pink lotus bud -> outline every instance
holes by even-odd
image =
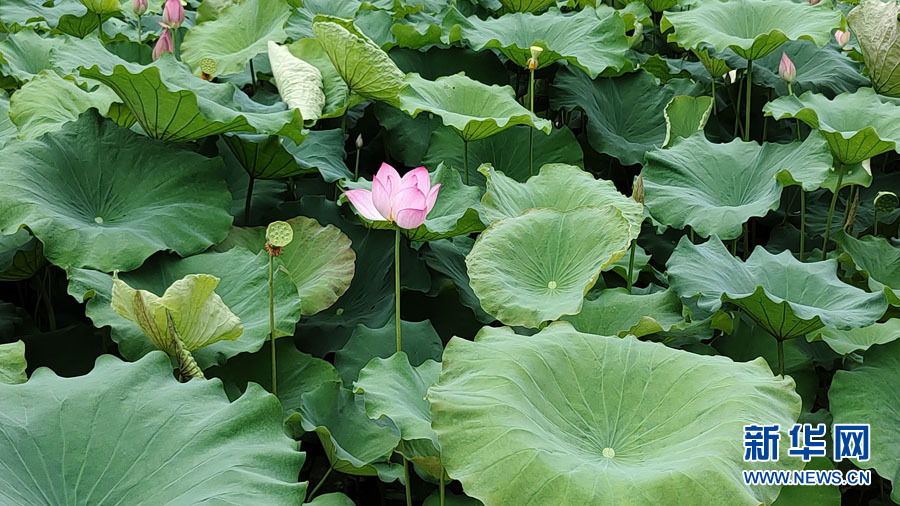
[[[162,34],[157,41],[152,52],[152,59],[157,60],[164,52],[173,52],[173,41],[171,33],[168,27],[165,27]]]
[[[779,74],[783,80],[789,83],[793,81],[796,76],[796,69],[793,63],[783,51],[779,67]]]
[[[132,0],[131,4],[133,12],[138,16],[142,16],[148,9],[148,5],[147,0]]]
[[[836,30],[834,34],[835,39],[840,46],[843,47],[849,43],[850,39],[850,32],[848,31]]]
[[[410,171],[401,178],[395,169],[384,162],[372,181],[372,190],[359,189],[349,190],[344,193],[360,215],[372,221],[385,221],[395,223],[398,227],[406,229],[415,229],[423,224],[427,215],[433,209],[441,184],[431,186],[429,173],[425,167],[418,167]]]
[[[177,29],[184,22],[185,16],[185,12],[180,0],[166,0],[163,10],[163,19],[165,24],[172,29]]]
[[[819,4],[820,2],[820,0],[808,0],[808,3],[813,6]]]

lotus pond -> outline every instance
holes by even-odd
[[[75,505],[743,505],[900,505],[900,3],[874,0],[0,0],[0,506]],[[761,472],[796,477],[776,483],[747,480]]]

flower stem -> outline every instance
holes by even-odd
[[[784,357],[783,340],[776,338],[777,343],[778,359],[779,369],[779,373],[783,378],[784,374]]]
[[[631,244],[629,262],[627,276],[627,289],[630,295],[632,289],[632,280],[636,247],[637,249],[636,239]]]
[[[800,215],[801,219],[800,224],[800,250],[799,257],[801,262],[804,262],[805,252],[805,193],[801,185],[800,188]]]
[[[396,337],[396,349],[398,353],[402,350],[401,327],[400,304],[400,227],[395,227],[395,249],[394,253],[395,281],[395,315]]]
[[[251,175],[249,178],[249,182],[245,202],[245,221],[245,226],[250,226],[251,214],[251,203],[255,178]]]
[[[360,156],[361,149],[357,149],[356,154],[355,160],[354,175],[354,180],[355,182],[358,178],[358,170],[359,166]]]
[[[464,182],[467,186],[469,183],[468,158],[468,141],[463,138],[464,146],[464,161],[463,159],[464,167]]]
[[[874,214],[874,226],[873,235],[877,236],[878,234],[878,211],[879,210],[875,209]]]
[[[444,506],[445,502],[445,492],[444,473],[445,473],[443,465],[441,465],[439,481],[440,506]]]
[[[269,337],[271,344],[271,372],[272,394],[277,395],[276,360],[275,338],[274,334],[275,330],[274,315],[274,257],[271,253],[269,256],[269,274],[268,278],[269,298],[269,322],[270,330]]]
[[[411,490],[410,483],[410,476],[408,464],[408,461],[404,456],[403,461],[403,467],[405,482],[405,488],[406,506],[412,506]]]
[[[142,16],[137,16],[137,41],[140,46],[142,43]]]
[[[252,94],[255,94],[258,86],[257,81],[254,64],[252,59],[250,59],[249,63],[251,78],[252,90],[251,88]]]
[[[329,476],[333,469],[333,466],[330,466],[326,472],[308,495],[305,502],[310,502],[316,493],[319,489],[324,483],[327,477]]]
[[[711,91],[713,103],[713,114],[717,116],[716,94],[715,77],[711,75]]]
[[[822,260],[825,260],[827,256],[827,247],[829,239],[831,226],[836,203],[839,192],[840,192],[844,174],[844,167],[842,163],[837,162],[838,178],[833,194],[826,223],[826,227],[824,235],[824,239],[822,249]]]
[[[180,54],[181,36],[180,29],[173,29],[173,53],[176,59],[179,60],[181,59]]]
[[[534,69],[529,69],[529,90],[530,110],[533,116],[534,112]],[[533,176],[533,145],[534,127],[530,127],[529,132],[529,177]]]
[[[751,102],[752,80],[752,65],[753,59],[747,61],[748,63],[746,77],[746,91],[745,114],[745,122],[744,141],[750,141],[750,114]]]

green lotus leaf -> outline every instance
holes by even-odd
[[[705,92],[700,85],[684,79],[673,79],[662,86],[651,73],[642,71],[615,78],[599,78],[593,81],[584,73],[567,68],[560,70],[554,82],[550,100],[554,107],[569,110],[581,108],[587,116],[587,136],[592,147],[598,151],[617,158],[625,165],[641,163],[646,151],[663,145],[666,139],[667,129],[664,112],[669,102],[677,95],[699,96]]]
[[[242,0],[203,0],[196,10],[196,15],[195,22],[198,24],[208,21],[212,21],[218,18],[225,9],[241,1]]]
[[[802,39],[810,40],[822,48],[830,39],[832,30],[841,27],[842,15],[828,4],[813,6],[807,3],[796,3],[789,0],[734,0],[726,2],[715,0],[702,0],[689,9],[681,12],[666,12],[661,18],[660,29],[663,33],[674,27],[674,32],[668,35],[668,42],[675,42],[687,49],[695,49],[707,43],[719,51],[729,48],[744,59],[756,60],[770,53],[786,41]]]
[[[278,45],[273,41],[268,42],[268,55],[276,85],[283,100],[291,107],[300,109],[301,114],[306,122],[315,121],[320,117],[326,100],[323,90],[322,76],[318,68],[294,56],[287,46]]]
[[[632,64],[625,57],[629,48],[625,35],[625,25],[620,16],[614,12],[598,20],[598,12],[589,7],[571,14],[564,14],[555,9],[540,15],[519,12],[483,20],[476,16],[466,17],[455,8],[451,9],[443,19],[443,31],[448,34],[446,41],[452,43],[464,40],[473,50],[480,51],[488,48],[497,49],[519,66],[527,69],[531,57],[530,46],[537,46],[543,49],[538,58],[538,68],[546,67],[558,61],[565,61],[583,70],[592,78],[609,69],[617,72],[630,69]]]
[[[292,415],[292,419],[298,418],[304,430],[316,433],[324,448],[333,469],[348,474],[367,476],[379,475],[379,469],[372,464],[385,464],[400,440],[397,429],[388,420],[386,425],[369,419],[363,407],[355,401],[354,394],[337,382],[327,382],[302,395],[298,414]]]
[[[421,250],[421,256],[430,269],[444,275],[452,281],[458,293],[460,302],[473,311],[477,320],[483,323],[489,323],[493,321],[493,317],[484,312],[478,299],[471,288],[465,262],[465,258],[471,250],[475,240],[467,236],[457,236],[453,238],[429,242],[427,248]]]
[[[44,254],[50,262],[62,267],[88,267],[105,271],[134,269],[157,250],[173,250],[182,255],[197,253],[224,238],[232,218],[227,212],[230,198],[220,174],[222,161],[209,159],[181,148],[145,138],[87,112],[79,120],[37,140],[10,144],[3,149],[4,176],[0,182],[0,233],[13,233],[25,224],[44,245]]]
[[[333,493],[320,494],[314,497],[311,501],[303,503],[304,505],[313,506],[355,506],[353,500],[341,492],[331,492]]]
[[[584,155],[576,137],[567,127],[552,129],[549,135],[533,135],[533,152],[529,152],[529,142],[530,126],[514,126],[484,139],[468,143],[468,148],[464,148],[464,143],[452,128],[442,127],[433,131],[422,164],[428,167],[436,167],[441,163],[461,170],[468,164],[469,174],[469,183],[484,187],[485,179],[478,169],[482,164],[488,164],[517,181],[526,181],[529,176],[529,162],[531,154],[534,169],[553,163],[561,163],[584,167]],[[468,153],[468,163],[463,163],[466,149]],[[426,117],[422,114],[416,120]]]
[[[778,70],[782,52],[795,63],[796,76],[790,85],[795,96],[809,91],[827,94],[831,96],[842,93],[855,91],[861,87],[868,86],[869,82],[861,73],[861,64],[852,60],[834,41],[822,48],[807,40],[787,41],[775,51],[755,62],[753,68],[753,80],[754,84],[772,88],[776,96],[788,95],[787,83],[781,77]]]
[[[0,281],[16,281],[31,278],[46,262],[43,253],[42,243],[33,237],[27,230],[23,228],[10,235],[0,235]]]
[[[403,74],[386,53],[370,38],[356,27],[353,21],[325,15],[317,15],[314,19],[312,30],[328,57],[351,91],[364,97],[397,105],[398,95],[404,85]]]
[[[222,301],[240,320],[244,330],[240,337],[233,341],[221,341],[192,352],[201,368],[224,363],[226,359],[240,353],[258,351],[269,335],[268,274],[268,254],[262,253],[256,255],[239,247],[224,253],[205,253],[181,259],[171,255],[156,255],[137,271],[119,273],[120,279],[133,287],[155,293],[163,293],[173,282],[187,275],[200,273],[215,276],[221,280],[215,290]],[[155,348],[137,325],[119,316],[111,307],[113,280],[111,275],[85,269],[71,269],[67,272],[69,280],[68,293],[79,302],[87,302],[85,312],[96,327],[111,327],[110,335],[124,358],[137,360]],[[300,317],[300,301],[296,287],[280,269],[275,273],[274,286],[276,335],[293,335],[295,325]]]
[[[83,5],[92,13],[104,15],[109,14],[116,13],[121,11],[121,6],[119,0],[80,0]]]
[[[356,327],[344,347],[336,351],[334,363],[340,373],[344,383],[350,385],[357,380],[360,372],[372,359],[392,357],[396,350],[396,328],[392,319],[389,323],[380,328],[370,328],[361,324]],[[418,367],[426,361],[440,361],[443,345],[440,337],[431,325],[429,320],[421,322],[402,321],[401,326],[404,352],[412,366]]]
[[[101,115],[106,116],[112,103],[118,102],[118,97],[107,87],[101,84],[96,90],[86,91],[72,81],[60,77],[51,70],[43,70],[14,94],[10,102],[9,117],[19,130],[18,137],[24,140],[36,139],[45,133],[60,130],[65,123],[76,120],[82,113],[94,107]]]
[[[900,418],[900,347],[900,340],[889,344],[879,345],[865,352],[863,364],[852,370],[840,370],[836,372],[828,394],[831,413],[834,417],[834,423],[869,424],[878,436],[871,439],[870,458],[865,462],[854,461],[860,468],[873,469],[882,477],[891,481],[894,486],[890,497],[895,502],[900,501],[900,464],[895,457],[900,446],[900,432],[898,422]]]
[[[243,328],[239,318],[234,315],[214,291],[220,280],[207,274],[193,274],[176,281],[168,287],[162,297],[145,290],[136,290],[120,279],[114,273],[111,300],[111,306],[119,315],[137,324],[157,348],[175,356],[177,351],[168,327],[167,312],[170,316],[179,338],[187,351],[193,351],[223,340],[235,340],[242,334]]]
[[[586,300],[580,314],[562,317],[570,322],[576,330],[585,333],[608,336],[622,336],[629,334],[638,337],[685,327],[686,323],[682,313],[681,302],[672,290],[668,290],[644,295],[631,294],[624,289],[607,289],[602,291],[596,299]]]
[[[80,37],[84,37],[97,29],[99,20],[97,14],[92,13],[78,0],[57,0],[53,3],[37,2],[30,0],[4,0],[0,6],[0,31],[16,32],[26,27],[41,29],[57,29],[63,32]]]
[[[442,184],[435,206],[428,214],[423,225],[413,229],[402,229],[403,234],[411,240],[423,242],[484,231],[484,225],[479,216],[481,209],[481,192],[479,188],[465,185],[457,171],[440,163],[436,170],[430,173],[431,186]],[[348,189],[360,188],[371,189],[371,181],[360,180],[356,182],[348,181],[343,184]],[[371,227],[377,229],[394,230],[394,224],[387,222],[371,222]]]
[[[686,138],[699,131],[703,130],[712,111],[713,101],[712,97],[705,96],[695,97],[683,95],[673,97],[664,110],[664,116],[666,124],[666,136],[662,146],[669,147],[677,138]]]
[[[276,344],[276,371],[278,390],[278,397],[284,409],[285,418],[299,407],[302,394],[313,390],[323,383],[340,381],[340,377],[333,365],[323,360],[298,351],[291,339],[277,339]],[[235,399],[244,393],[250,383],[256,383],[271,392],[271,351],[268,345],[258,351],[251,353],[242,353],[229,359],[224,365],[212,367],[205,371],[205,376],[220,378],[230,399]]]
[[[268,106],[255,102],[231,83],[213,83],[195,76],[169,53],[163,54],[160,59],[146,66],[128,62],[109,52],[94,39],[66,45],[54,51],[53,62],[63,69],[80,69],[80,76],[97,80],[111,88],[119,97],[149,137],[170,141],[185,142],[227,132],[247,132],[286,136],[297,142],[303,142],[302,119],[298,110],[288,110],[286,104],[280,103]]]
[[[473,342],[454,337],[448,345],[439,382],[428,391],[433,421],[449,476],[461,482],[467,494],[489,504],[621,504],[623,499],[648,504],[769,504],[778,496],[778,487],[749,487],[741,480],[741,469],[800,469],[799,459],[784,459],[769,463],[745,463],[739,435],[746,424],[775,423],[789,428],[800,413],[801,401],[790,378],[774,377],[763,359],[738,364],[725,357],[697,355],[629,337],[622,339],[580,333],[564,322],[556,322],[532,337],[518,336],[509,328],[483,328]],[[789,437],[781,435],[784,455]]]
[[[825,137],[836,160],[845,165],[856,164],[890,150],[900,150],[900,124],[894,120],[900,112],[900,104],[880,100],[878,95],[870,88],[859,88],[855,93],[843,93],[830,100],[824,95],[807,92],[798,97],[792,96],[784,96],[766,104],[763,109],[767,116],[771,116],[778,120],[786,118],[797,118],[811,127],[819,130]]]
[[[282,42],[288,37],[283,27],[290,13],[290,8],[284,0],[243,0],[224,9],[215,20],[200,23],[188,31],[183,41],[182,50],[183,61],[191,67],[196,75],[201,74],[201,59],[210,58],[216,62],[216,71],[208,74],[214,76],[233,74],[241,72],[253,57],[267,51],[268,41]]]
[[[0,344],[0,384],[17,384],[26,382],[28,378],[26,372],[25,344],[22,340],[6,344]]]
[[[297,41],[288,46],[289,50],[293,55],[318,69],[322,77],[322,90],[325,96],[325,102],[322,112],[319,116],[319,120],[341,116],[351,107],[365,100],[362,96],[351,92],[341,75],[332,63],[328,55],[317,40],[313,38],[306,38]]]
[[[235,134],[222,136],[222,140],[247,173],[257,179],[281,179],[298,175],[318,172],[326,182],[352,177],[344,162],[345,152],[343,148],[346,136],[338,129],[330,130],[308,130],[304,141],[299,145],[287,138],[257,134]]]
[[[867,0],[859,3],[847,16],[847,21],[857,41],[873,87],[880,94],[900,98],[900,70],[900,27],[897,20],[900,9],[896,2],[886,2]]]
[[[441,23],[447,12],[439,12],[435,14],[423,12],[415,12],[396,22],[390,27],[391,34],[395,38],[397,47],[419,50],[426,50],[441,43],[442,32]]]
[[[724,58],[717,57],[715,51],[711,52],[708,46],[701,49],[695,49],[692,51],[710,75],[711,77],[716,78],[723,76],[732,70]]]
[[[761,327],[778,339],[785,340],[815,331],[825,326],[838,329],[849,329],[865,327],[874,324],[884,313],[888,305],[882,293],[869,293],[842,282],[836,275],[837,262],[833,260],[804,263],[797,260],[789,250],[775,255],[760,247],[756,248],[745,262],[735,259],[717,237],[696,246],[683,237],[667,263],[670,285],[681,298],[697,298],[697,306],[713,313],[720,308],[723,300],[733,303],[742,309]]]
[[[643,220],[643,205],[619,193],[612,182],[601,179],[595,179],[593,175],[577,167],[563,164],[549,164],[541,167],[539,174],[530,178],[524,183],[519,183],[489,166],[482,167],[479,171],[487,178],[486,191],[482,199],[485,219],[491,224],[506,217],[516,217],[533,208],[550,208],[562,211],[567,211],[586,206],[603,207],[608,205],[617,209],[629,222],[631,237],[637,237]]]
[[[281,409],[276,399],[254,384],[243,397],[229,404],[219,381],[191,381],[183,385],[173,377],[170,359],[161,352],[153,352],[136,363],[127,363],[108,355],[101,356],[89,375],[63,379],[44,367],[37,370],[26,384],[0,386],[0,410],[4,415],[4,437],[0,443],[0,461],[6,471],[0,477],[0,502],[25,506],[52,504],[100,503],[112,500],[133,504],[250,504],[262,501],[270,505],[298,504],[304,499],[307,483],[296,481],[306,455],[282,432]],[[34,420],[55,420],[40,430],[35,430]]]
[[[509,11],[514,12],[536,12],[541,11],[555,4],[555,0],[499,0],[500,4]]]
[[[297,39],[314,37],[312,26],[316,15],[324,15],[347,19],[354,19],[361,6],[361,0],[303,0],[301,6],[296,6],[287,22],[286,29],[291,39]],[[296,4],[296,0],[291,0],[290,3]]]
[[[496,221],[479,237],[466,260],[471,287],[480,300],[484,310],[505,324],[536,328],[546,321],[577,313],[581,310],[585,293],[595,284],[602,269],[623,256],[632,239],[630,223],[615,206],[583,207],[565,211],[547,208],[533,209],[520,216]]]
[[[441,362],[427,360],[417,367],[410,366],[409,359],[405,353],[399,352],[388,358],[375,358],[360,371],[358,380],[354,382],[353,392],[364,397],[366,414],[372,419],[386,417],[393,421],[399,430],[401,438],[406,441],[421,440],[428,440],[437,448],[437,438],[431,427],[431,418],[429,402],[426,398],[428,388],[437,382],[441,369]]]
[[[831,154],[823,138],[812,134],[803,142],[798,141],[786,144],[746,142],[736,139],[728,143],[719,144],[708,141],[702,132],[688,138],[679,140],[672,148],[652,150],[646,154],[646,164],[642,172],[646,206],[653,218],[665,225],[681,229],[689,226],[703,237],[717,235],[724,239],[734,239],[742,234],[742,225],[752,217],[763,217],[770,210],[777,209],[781,198],[783,185],[775,176],[784,171],[791,173],[792,179],[802,181],[808,189],[820,187],[832,165]]]
[[[440,77],[433,81],[422,78],[418,73],[408,74],[404,82],[408,85],[401,91],[399,99],[401,109],[414,117],[425,111],[441,117],[444,125],[452,127],[467,142],[486,138],[514,125],[522,124],[531,126],[549,135],[551,128],[551,122],[538,117],[523,107],[516,101],[512,88],[493,85],[489,86],[469,78],[462,74]]]
[[[293,232],[293,240],[283,248],[279,258],[284,268],[296,286],[300,296],[303,315],[313,315],[331,306],[349,287],[354,275],[356,257],[349,238],[333,225],[322,226],[315,219],[300,216],[287,220]],[[239,246],[256,253],[262,252],[266,241],[266,227],[243,228],[234,226],[225,241],[215,247],[220,252]]]
[[[6,91],[0,89],[0,149],[11,139],[15,138],[17,134],[17,128],[12,122],[9,117],[10,102]]]
[[[866,236],[861,239],[857,239],[852,236],[842,232],[834,233],[834,240],[843,250],[842,259],[849,259],[858,271],[864,275],[871,290],[884,292],[890,304],[894,306],[900,306],[900,249],[882,237]]]
[[[876,323],[867,327],[845,330],[840,330],[825,328],[815,335],[806,336],[808,340],[823,340],[837,353],[845,355],[858,351],[864,351],[875,345],[885,344],[900,338],[900,319],[894,318],[882,323]]]
[[[64,45],[69,40],[65,37],[42,36],[30,29],[26,29],[15,33],[8,34],[6,38],[0,42],[0,74],[9,75],[21,82],[25,82],[31,79],[42,71],[53,68],[50,58],[51,51]],[[0,6],[0,19],[3,18],[2,11],[4,7]]]

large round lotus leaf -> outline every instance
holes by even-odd
[[[585,206],[601,207],[609,205],[619,210],[629,223],[632,237],[637,237],[643,218],[643,205],[619,193],[612,182],[601,179],[595,179],[593,175],[577,167],[563,164],[549,164],[541,167],[539,174],[530,178],[524,183],[519,183],[489,166],[480,169],[487,181],[486,192],[482,198],[483,213],[489,224],[505,218],[518,216],[532,208],[551,208],[561,211],[566,211]]]
[[[406,86],[400,94],[400,108],[414,117],[423,112],[432,113],[441,117],[444,125],[454,128],[465,141],[472,141],[486,138],[514,125],[522,124],[532,126],[549,135],[551,128],[551,122],[538,117],[520,105],[516,100],[512,88],[506,86],[486,85],[469,78],[462,74],[440,77],[433,81],[422,78],[418,73],[407,74],[405,81]]]
[[[892,306],[900,306],[900,247],[895,246],[882,237],[866,236],[861,239],[857,239],[850,235],[840,232],[835,234],[834,239],[843,250],[842,260],[848,257],[858,270],[867,278],[869,288],[876,291],[883,290]]]
[[[169,53],[163,54],[160,59],[146,66],[129,62],[109,52],[95,39],[69,43],[53,52],[53,63],[62,69],[80,69],[80,76],[97,80],[111,88],[134,116],[142,129],[150,137],[169,141],[184,142],[227,132],[247,132],[286,136],[297,142],[303,142],[302,118],[298,110],[289,110],[285,104],[264,105],[252,100],[232,83],[211,83],[191,74],[190,69],[179,62]]]
[[[830,410],[834,417],[834,423],[856,424],[863,423],[869,424],[872,429],[870,459],[866,462],[851,461],[863,468],[874,468],[879,475],[891,481],[893,485],[892,500],[900,503],[900,461],[896,457],[900,451],[900,340],[889,344],[876,346],[867,351],[862,365],[852,370],[840,370],[836,372],[829,392]]]
[[[379,473],[378,467],[371,465],[376,463],[384,465],[401,439],[396,427],[388,419],[383,424],[368,418],[361,402],[357,403],[354,394],[337,382],[327,382],[302,395],[298,414],[293,415],[289,421],[299,418],[303,429],[309,432],[316,432],[325,450],[332,467],[339,472],[356,475],[373,476]]]
[[[588,73],[593,78],[608,69],[620,71],[630,68],[630,62],[624,57],[629,48],[625,35],[625,27],[621,17],[614,13],[599,20],[597,11],[590,7],[586,7],[582,10],[571,14],[563,14],[558,9],[539,15],[523,13],[514,13],[483,20],[476,16],[466,17],[453,7],[442,20],[443,30],[448,33],[448,42],[452,43],[464,40],[472,49],[479,51],[489,48],[499,49],[505,56],[521,67],[528,68],[528,61],[531,57],[530,46],[537,46],[543,49],[538,58],[538,68],[546,67],[558,61],[566,61]]]
[[[9,98],[5,90],[0,90],[0,149],[10,140],[16,137],[17,133],[17,129],[14,123],[10,120],[9,115],[10,103]]]
[[[781,198],[783,185],[775,176],[783,171],[790,172],[792,179],[806,183],[809,189],[818,188],[825,179],[832,164],[832,157],[824,138],[812,134],[803,142],[798,141],[786,144],[746,142],[736,139],[728,143],[720,144],[709,142],[702,132],[688,138],[679,140],[670,148],[653,150],[646,154],[646,164],[642,172],[646,206],[653,218],[665,225],[680,229],[689,226],[703,237],[717,235],[724,239],[734,239],[742,234],[742,226],[749,218],[765,216],[769,210],[777,209]]]
[[[53,71],[43,70],[14,94],[10,101],[9,118],[18,128],[18,138],[25,140],[36,139],[45,133],[61,129],[65,123],[76,120],[81,114],[89,109],[94,108],[102,115],[107,115],[111,104],[118,101],[118,97],[106,85],[100,85],[96,90],[87,91],[71,81],[60,77]]]
[[[557,73],[551,94],[551,102],[554,107],[570,110],[577,108],[582,109],[588,118],[587,133],[591,146],[598,151],[617,158],[625,165],[642,163],[645,152],[655,147],[661,147],[666,139],[667,130],[664,112],[668,103],[677,95],[699,96],[704,93],[702,86],[685,79],[673,79],[662,85],[652,74],[642,71],[615,78],[599,78],[593,81],[582,71],[566,68]]]
[[[697,246],[683,237],[667,263],[670,285],[681,298],[696,298],[700,308],[713,312],[720,308],[724,299],[742,308],[755,322],[776,338],[787,339],[800,336],[826,326],[839,329],[849,329],[870,326],[885,313],[887,303],[882,293],[869,293],[842,282],[836,275],[837,262],[833,260],[805,263],[799,261],[788,251],[775,255],[760,247],[756,248],[745,263],[733,257],[717,237]]]
[[[828,94],[832,96],[840,93],[851,92],[868,85],[869,81],[861,74],[861,64],[849,58],[836,42],[832,42],[821,49],[808,40],[788,41],[770,54],[753,64],[753,81],[755,85],[761,85],[773,89],[776,97],[788,95],[787,83],[781,77],[778,71],[782,53],[786,54],[794,63],[797,75],[791,83],[791,90],[796,95],[809,91]]]
[[[554,4],[554,0],[499,0],[500,4],[509,11],[516,12],[535,12],[540,11]]]
[[[288,138],[258,134],[241,134],[223,135],[221,138],[235,158],[248,173],[257,179],[281,179],[302,174],[318,172],[326,182],[332,182],[352,176],[344,161],[346,154],[344,147],[346,136],[339,128],[329,130],[309,130],[304,141],[298,145]],[[222,154],[226,146],[220,146],[220,155],[227,156]]]
[[[0,235],[0,281],[16,281],[31,278],[46,262],[43,253],[42,243],[33,237],[24,227],[11,235]]]
[[[468,143],[468,157],[469,183],[483,187],[486,179],[478,170],[482,164],[490,164],[499,171],[518,181],[525,181],[529,176],[529,161],[532,160],[534,171],[545,164],[560,163],[584,167],[584,155],[576,137],[568,127],[554,128],[549,135],[533,135],[533,151],[529,151],[529,134],[532,127],[524,126],[515,126],[484,139]],[[421,163],[429,168],[436,167],[441,163],[457,169],[461,172],[465,166],[464,159],[465,154],[464,143],[453,129],[448,127],[442,127],[434,130],[426,147],[427,151]],[[417,119],[425,117],[421,115]]]
[[[48,28],[57,29],[63,32],[82,37],[96,30],[98,25],[98,15],[89,12],[85,6],[78,0],[62,0],[51,3],[36,2],[31,0],[4,0],[0,5],[0,27],[6,32],[16,32],[25,27],[44,29]]]
[[[128,363],[107,355],[101,356],[89,375],[62,379],[46,368],[36,370],[29,381],[21,385],[0,385],[0,410],[3,414],[4,439],[0,440],[0,463],[6,471],[0,475],[0,502],[24,506],[54,504],[97,504],[120,501],[124,504],[243,504],[262,503],[274,505],[298,504],[303,500],[307,485],[296,480],[305,459],[297,445],[282,432],[281,408],[276,398],[254,385],[238,400],[229,404],[219,380],[179,382],[173,377],[170,359],[162,352],[153,352],[136,363]],[[36,431],[35,420],[45,421]]]
[[[19,32],[8,34],[0,43],[0,74],[10,76],[21,82],[26,82],[44,70],[53,68],[50,58],[52,50],[62,46],[68,42],[68,37],[55,37],[49,36],[43,37],[31,29],[25,29]],[[0,6],[0,18],[4,17],[1,11],[4,7]]]
[[[779,120],[786,118],[796,118],[817,129],[824,135],[836,160],[846,165],[859,163],[889,150],[900,150],[900,122],[895,121],[900,113],[900,104],[884,101],[870,88],[859,88],[855,93],[843,93],[830,100],[823,95],[807,92],[798,97],[794,96],[783,96],[765,105],[763,109],[767,115]]]
[[[793,2],[789,0],[732,0],[725,2],[717,0],[701,0],[689,10],[664,13],[659,28],[664,32],[674,27],[674,32],[668,35],[668,40],[688,49],[698,48],[702,44],[711,44],[718,52],[729,48],[745,59],[755,60],[768,54],[788,40],[808,39],[820,47],[829,41],[832,30],[841,27],[842,15],[829,4],[812,6],[805,2]]]
[[[701,356],[628,337],[621,339],[580,333],[561,321],[530,337],[515,335],[511,329],[483,328],[474,342],[454,337],[447,346],[440,381],[429,390],[432,418],[449,476],[461,481],[466,493],[490,506],[505,504],[711,504],[769,504],[777,497],[778,487],[750,487],[743,484],[741,469],[800,468],[803,462],[785,459],[770,463],[745,463],[740,435],[746,424],[775,423],[782,425],[782,456],[787,449],[787,432],[800,413],[801,401],[790,378],[776,378],[762,359],[740,364],[720,356]]]
[[[268,256],[265,252],[256,255],[240,247],[224,253],[206,253],[182,259],[169,255],[157,255],[138,270],[119,274],[120,278],[136,289],[143,289],[159,295],[175,281],[189,274],[208,274],[221,278],[216,292],[228,308],[240,318],[244,331],[236,341],[222,341],[192,352],[201,368],[223,363],[228,358],[243,352],[252,352],[261,348],[269,332],[268,277]],[[118,344],[119,352],[127,359],[136,360],[155,348],[137,325],[119,316],[110,306],[113,282],[111,275],[84,269],[69,269],[68,274],[69,280],[68,293],[80,302],[87,301],[86,313],[96,327],[111,326],[111,338]],[[291,335],[300,316],[300,299],[295,285],[279,270],[275,276],[275,314],[276,334]]]
[[[412,241],[429,241],[480,232],[485,228],[480,218],[481,204],[480,199],[482,191],[477,187],[469,186],[464,184],[460,175],[456,170],[439,164],[436,170],[429,175],[432,186],[442,184],[434,207],[428,214],[423,225],[413,229],[403,229],[402,232]],[[371,189],[371,182],[361,180],[357,182],[346,182],[345,187]],[[372,222],[372,228],[394,230],[394,224],[384,221]]]
[[[27,379],[26,369],[25,346],[24,342],[20,341],[6,344],[0,344],[0,384],[15,384],[24,383]]]
[[[537,208],[517,217],[500,220],[489,227],[478,239],[466,260],[471,286],[485,311],[506,324],[536,328],[546,321],[556,320],[563,315],[577,314],[581,309],[585,293],[595,284],[602,269],[623,256],[632,238],[629,222],[615,206],[584,207],[563,211],[547,208]]]
[[[329,307],[342,295],[346,292],[354,276],[356,256],[349,238],[333,225],[321,226],[315,219],[299,216],[287,220],[293,231],[293,241],[283,248],[279,259],[299,291],[303,315],[312,315]],[[216,247],[220,252],[239,246],[256,253],[262,251],[265,245],[265,227],[244,228],[234,227],[225,241]]]
[[[49,261],[62,267],[86,267],[106,271],[135,269],[156,251],[173,250],[184,256],[199,252],[224,238],[232,219],[228,212],[230,197],[220,174],[222,161],[207,158],[179,147],[148,139],[88,112],[76,122],[67,124],[64,129],[36,140],[11,144],[3,150],[4,169],[0,184],[0,232],[10,234],[25,224],[44,245],[44,253]]]
[[[677,138],[686,138],[698,131],[703,130],[713,109],[713,97],[704,96],[696,97],[681,95],[673,97],[664,110],[664,115],[666,123],[666,135],[663,145],[667,147],[672,145]]]
[[[283,42],[287,36],[283,27],[290,13],[290,6],[283,0],[244,0],[223,10],[216,20],[200,23],[187,32],[182,45],[182,57],[184,62],[191,66],[195,74],[201,75],[201,60],[209,58],[216,62],[216,71],[209,75],[213,76],[233,74],[243,71],[248,62],[256,55],[266,52],[268,41]]]
[[[669,290],[644,295],[630,294],[624,289],[605,289],[595,300],[586,300],[580,314],[562,317],[568,321],[579,331],[592,334],[611,336],[622,336],[629,334],[639,337],[660,332],[686,327],[685,319],[682,314],[682,304],[673,291]]]
[[[900,8],[896,2],[883,2],[879,0],[868,0],[862,2],[847,15],[849,25],[858,42],[873,87],[881,94],[894,97],[900,96],[900,26],[897,19]]]
[[[351,90],[364,97],[396,105],[398,95],[404,85],[403,80],[404,75],[385,52],[350,20],[317,14],[312,26],[312,31],[338,72]]]
[[[306,38],[297,41],[288,46],[291,54],[317,68],[322,76],[322,90],[325,96],[325,103],[319,119],[331,118],[341,116],[351,107],[365,100],[360,94],[351,94],[348,86],[317,39]]]
[[[289,0],[294,8],[286,26],[286,30],[292,39],[298,39],[306,37],[313,37],[312,25],[317,15],[325,15],[347,19],[354,19],[361,6],[361,0],[305,0],[301,1]],[[381,1],[379,5],[386,7],[385,2]]]
[[[859,351],[864,351],[877,344],[885,344],[900,338],[900,319],[893,318],[883,323],[876,323],[867,327],[845,330],[840,330],[825,328],[815,335],[806,336],[808,339],[825,341],[835,352],[844,355]]]

